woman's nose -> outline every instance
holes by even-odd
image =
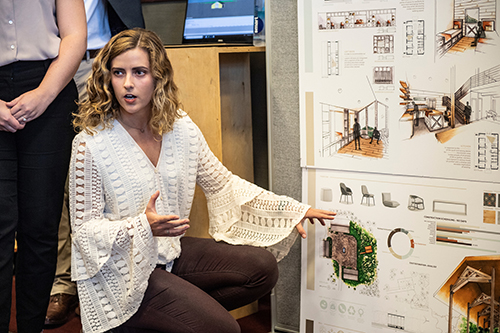
[[[130,88],[134,86],[133,85],[132,75],[128,74],[125,77],[124,83],[124,87],[126,88]]]

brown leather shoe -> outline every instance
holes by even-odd
[[[51,296],[44,324],[44,328],[53,328],[61,326],[65,324],[69,320],[70,316],[77,306],[78,304],[78,296],[61,293]]]

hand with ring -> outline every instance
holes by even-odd
[[[25,124],[21,119],[19,120],[14,117],[11,112],[11,108],[7,104],[6,102],[0,99],[0,131],[5,131],[13,133],[24,128]]]
[[[24,124],[37,118],[44,113],[49,104],[53,101],[54,98],[50,96],[40,87],[38,87],[19,96],[13,100],[6,103],[6,106],[10,108],[10,111],[13,117],[15,117],[19,122]]]
[[[156,210],[155,203],[161,193],[157,190],[151,197],[146,208],[145,213],[151,228],[152,232],[154,236],[175,237],[182,235],[186,232],[189,227],[189,219],[179,219],[179,216],[175,215],[159,215]]]

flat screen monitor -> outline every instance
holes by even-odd
[[[196,0],[187,0],[186,17],[184,26],[183,43],[187,44],[224,43],[252,44],[253,38],[254,6],[254,0],[222,0],[218,1]]]

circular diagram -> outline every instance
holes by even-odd
[[[387,243],[390,251],[393,256],[399,259],[405,259],[409,257],[410,257],[414,250],[414,240],[412,236],[409,231],[403,228],[397,228],[393,230],[390,232]],[[401,233],[405,234],[408,238],[410,242],[410,246],[409,251],[405,254],[398,254],[393,248],[392,243],[392,239],[397,233]]]

